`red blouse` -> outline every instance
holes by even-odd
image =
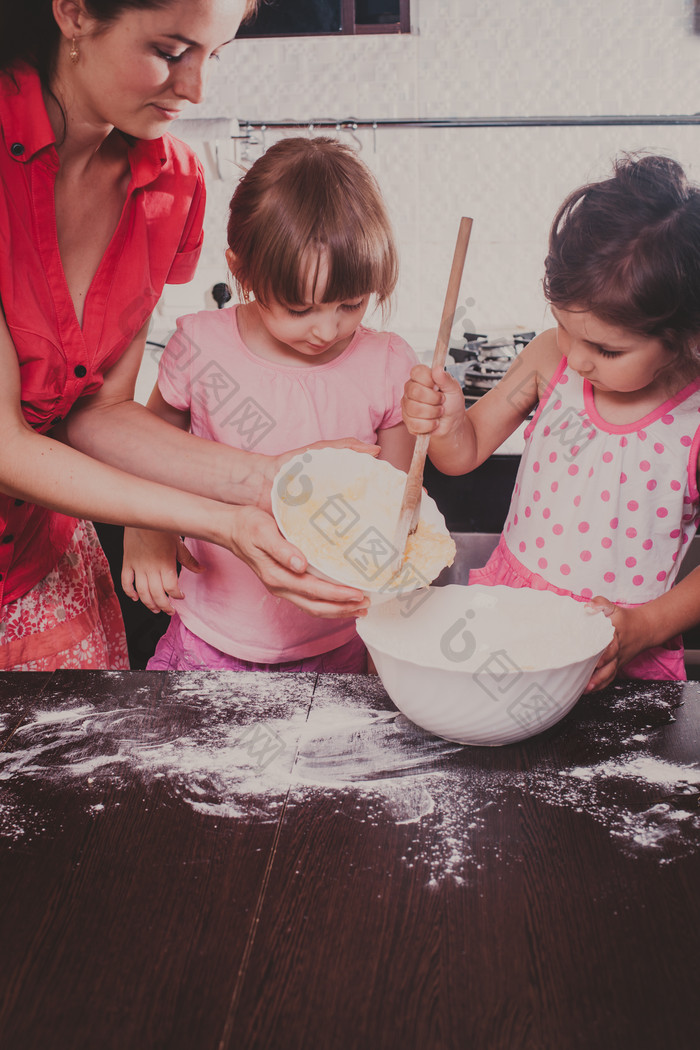
[[[121,218],[86,296],[82,329],[67,286],[58,249],[54,201],[54,185],[59,162],[37,72],[26,66],[16,67],[13,78],[0,73],[0,300],[19,357],[23,414],[32,427],[43,434],[64,417],[78,398],[95,392],[102,385],[104,374],[128,347],[155,307],[165,283],[185,283],[192,278],[201,249],[205,193],[202,167],[190,148],[168,135],[156,140],[137,140],[129,149],[131,179]],[[0,606],[20,597],[47,574],[67,547],[76,520],[0,493]]]

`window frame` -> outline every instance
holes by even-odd
[[[409,34],[411,30],[410,15],[410,0],[399,0],[399,22],[387,24],[357,23],[355,13],[355,0],[340,0],[341,6],[341,20],[342,28],[337,31],[292,34],[276,33],[248,33],[238,39],[253,39],[284,38],[289,39],[293,38],[329,36],[335,38],[350,36],[388,34]]]

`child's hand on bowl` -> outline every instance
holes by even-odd
[[[609,618],[615,630],[614,637],[600,658],[592,676],[585,690],[586,693],[601,690],[612,682],[621,668],[641,652],[654,645],[654,640],[649,635],[647,618],[644,605],[632,609],[619,606],[602,596],[595,596],[586,607],[592,611],[598,611]]]

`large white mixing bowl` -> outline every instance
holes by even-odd
[[[582,602],[552,593],[502,587],[452,585],[427,588],[412,606],[397,600],[370,608],[366,617],[358,619],[357,628],[372,657],[386,691],[399,709],[416,724],[442,737],[465,744],[498,745],[521,741],[552,726],[569,712],[582,693],[602,652],[615,634],[607,616],[588,610]]]

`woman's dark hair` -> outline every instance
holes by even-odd
[[[52,76],[58,48],[60,33],[52,11],[52,0],[3,0],[0,12],[0,70],[8,70],[19,61],[23,61],[36,68],[44,85],[48,86]],[[85,12],[106,26],[117,20],[122,13],[130,9],[154,9],[167,7],[172,0],[82,0]],[[258,0],[248,0],[244,20],[250,18],[256,11]]]
[[[6,70],[19,61],[24,61],[36,68],[43,83],[47,86],[52,74],[60,36],[59,29],[54,17],[51,0],[6,0],[0,18],[0,68]],[[84,9],[91,16],[106,24],[115,20],[127,9],[149,9],[168,6],[169,0],[83,0]]]
[[[602,320],[649,337],[659,338],[667,348],[698,360],[696,345],[700,336],[700,188],[689,181],[679,163],[669,157],[626,153],[615,162],[613,178],[579,187],[563,202],[552,224],[545,267],[544,289],[547,300],[554,306],[591,311]]]

